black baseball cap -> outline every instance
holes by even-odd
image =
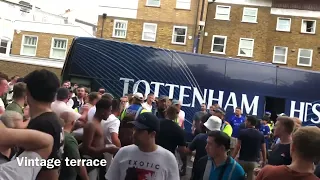
[[[216,108],[214,111],[218,113],[220,113],[224,115],[226,114],[225,110],[224,109],[219,107],[220,108]]]
[[[144,130],[149,130],[159,132],[160,130],[160,122],[158,118],[153,114],[149,112],[144,112],[146,113],[141,113],[134,121],[128,122],[134,125],[137,129]]]

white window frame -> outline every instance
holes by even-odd
[[[144,23],[143,25],[142,40],[144,41],[148,41],[155,42],[156,41],[157,31],[157,24],[155,23]],[[155,26],[155,32],[154,33],[155,35],[153,40],[145,39],[144,37],[144,33],[146,33],[145,28],[146,25],[150,25]]]
[[[313,54],[313,49],[309,49],[299,48],[298,55],[297,64],[298,66],[311,67],[312,66]],[[302,64],[299,62],[300,58],[301,49],[302,50],[306,50],[311,51],[311,57],[303,57],[306,58],[310,58],[310,63],[308,64]]]
[[[128,21],[126,20],[122,20],[114,19],[113,31],[112,36],[114,38],[126,39],[128,26]],[[124,37],[118,36],[115,35],[116,25],[117,22],[124,23],[126,23],[126,29],[125,30],[126,32]],[[123,30],[125,29],[120,29]]]
[[[220,20],[230,21],[231,7],[232,6],[218,5],[216,6],[215,19]],[[225,8],[229,8],[228,19],[223,19],[217,18],[218,12],[218,8],[220,7]]]
[[[248,38],[240,38],[239,43],[238,52],[238,56],[245,57],[253,57],[254,49],[254,39]],[[252,51],[252,52],[251,56],[244,55],[240,54],[241,45],[240,47],[241,43],[242,40],[248,40],[252,41],[252,49],[251,47]]]
[[[225,54],[226,52],[227,38],[227,36],[213,35],[212,38],[212,42],[211,49],[210,53],[219,54]],[[213,48],[215,44],[214,43],[214,39],[217,38],[224,38],[225,39],[224,42],[223,47],[224,45],[223,52],[219,52],[213,51]]]
[[[185,45],[187,42],[188,28],[187,26],[173,26],[172,39],[172,44]],[[177,28],[181,28],[185,29],[185,36],[184,43],[176,42],[174,42],[175,29]]]
[[[176,0],[176,9],[183,9],[190,10],[191,4],[191,0]],[[189,7],[187,8],[179,7],[178,4],[180,3],[189,3]],[[185,2],[188,1],[190,2]]]
[[[55,59],[65,59],[66,57],[68,46],[68,39],[64,38],[59,38],[53,37],[52,39],[50,51],[50,56],[48,57]],[[54,40],[62,40],[66,41],[66,45],[64,58],[61,58],[53,57],[52,53],[53,55],[53,48],[54,50],[53,44],[54,46]]]
[[[254,8],[244,7],[243,10],[242,22],[249,23],[259,23],[257,22],[258,16],[258,8]],[[255,17],[255,21],[253,22],[244,20],[245,15],[245,11],[248,10],[255,10],[256,12]]]
[[[291,32],[291,27],[292,23],[291,18],[279,17],[277,18],[276,31],[285,32]],[[290,23],[289,30],[282,30],[278,28],[279,19],[284,19],[289,20]]]
[[[27,35],[23,35],[21,45],[20,51],[20,55],[29,56],[36,56],[37,52],[38,41],[39,40],[38,36],[33,35],[29,35],[25,34]],[[35,46],[35,54],[31,55],[32,54],[25,54],[23,53],[23,49],[25,45],[24,44],[25,37],[35,37],[37,39],[36,42],[37,42]],[[29,46],[31,45],[26,45]]]
[[[288,49],[288,47],[278,46],[274,46],[273,57],[273,63],[278,64],[287,64]],[[282,54],[276,54],[276,48],[285,48],[286,52],[285,50],[285,60],[286,61],[282,62],[275,61],[275,56],[278,55],[278,56],[281,55],[282,57]]]
[[[310,34],[315,34],[316,33],[316,29],[317,21],[315,20],[306,19],[302,19],[301,26],[301,33]],[[309,32],[303,31],[304,28],[303,27],[304,21],[313,21],[314,23],[314,32]]]
[[[161,3],[161,0],[159,0],[159,5],[150,5],[149,2],[151,0],[146,0],[146,6],[155,7],[160,7]]]

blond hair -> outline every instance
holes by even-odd
[[[75,121],[76,120],[75,113],[70,111],[66,111],[60,114],[60,118],[61,122],[60,122],[62,126],[68,125]]]
[[[306,127],[302,127],[297,129],[293,135],[293,140],[292,145],[297,153],[299,157],[309,161],[313,161],[319,158],[320,156],[320,130],[318,127],[312,126],[308,126]]]

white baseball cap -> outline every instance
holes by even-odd
[[[142,93],[137,92],[137,93],[134,94],[133,97],[138,99],[142,101],[143,99],[144,101],[144,97]]]
[[[211,116],[206,122],[205,124],[204,122],[204,125],[208,130],[213,131],[220,131],[221,126],[222,122],[222,121],[219,117],[215,116]]]

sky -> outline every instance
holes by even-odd
[[[127,12],[123,10],[118,12],[114,8],[108,9],[106,7],[98,9],[99,5],[112,7],[131,8],[135,9],[138,5],[138,0],[23,0],[29,3],[38,7],[44,11],[59,15],[64,14],[66,10],[70,9],[73,13],[73,16],[78,19],[91,23],[96,24],[98,19],[98,15],[105,13],[112,16],[127,16]],[[18,3],[20,0],[10,0],[10,1]],[[132,10],[131,13],[130,15],[132,15]]]
[[[77,18],[91,23],[95,23],[97,20],[97,11],[98,5],[99,0],[23,0],[29,2],[30,4],[34,4],[38,7],[45,11],[55,14],[62,14],[68,9],[75,11],[76,15]],[[18,2],[21,0],[12,0]],[[111,0],[104,0],[107,1],[113,1]]]

